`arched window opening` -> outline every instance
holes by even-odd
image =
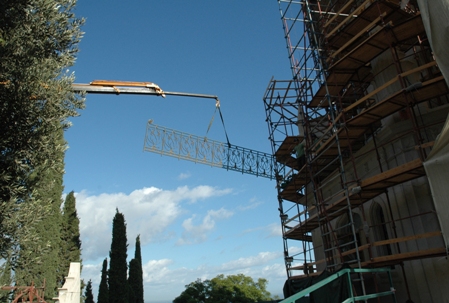
[[[375,242],[380,241],[387,240],[389,239],[388,232],[386,224],[386,219],[382,207],[378,202],[374,202],[372,206],[371,212],[372,222],[372,228]],[[391,255],[392,253],[390,244],[385,244],[387,245],[376,246],[376,251],[379,256]]]

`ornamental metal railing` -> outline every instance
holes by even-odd
[[[270,154],[209,139],[206,137],[201,137],[154,124],[150,119],[147,124],[144,146],[145,151],[212,166],[239,172],[243,174],[249,174],[270,179],[274,179],[274,165],[273,156]]]

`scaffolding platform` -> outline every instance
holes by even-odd
[[[382,0],[279,1],[293,79],[289,82],[270,81],[264,99],[278,179],[290,181],[277,187],[288,279],[317,275],[323,270],[334,271],[347,262],[355,268],[391,266],[419,259],[445,256],[447,252],[430,195],[423,163],[429,153],[446,117],[433,107],[443,107],[446,114],[449,101],[449,89],[435,60],[418,5],[414,0],[402,5],[398,1]],[[293,139],[300,136],[306,141],[306,164],[301,168],[293,154]],[[291,244],[302,247],[302,253],[290,252]],[[364,278],[361,274],[358,279],[362,288],[369,285],[364,283]],[[411,231],[408,226],[420,226]],[[402,277],[406,283],[406,272]]]
[[[291,168],[293,168],[299,170],[298,163],[298,159],[292,157],[292,154],[294,154],[295,150],[294,150],[297,145],[303,141],[304,137],[302,136],[287,136],[283,142],[281,144],[275,153],[275,160],[280,163],[282,163]]]
[[[390,187],[392,187],[420,177],[425,175],[425,173],[421,159],[416,159],[409,162],[361,181],[360,186],[354,186],[348,189],[350,203],[353,209],[383,193]],[[318,212],[314,209],[311,215],[304,221],[288,230],[285,234],[289,239],[297,239],[303,235],[309,233],[318,227],[320,218],[326,218],[326,220],[331,220],[341,216],[340,209],[344,209],[344,205],[348,199],[343,193],[339,199],[330,203]]]
[[[341,58],[331,65],[328,70],[328,74],[325,84],[323,84],[314,96],[309,105],[310,107],[323,106],[330,106],[330,104],[322,101],[327,96],[331,98],[337,98],[349,83],[351,79],[361,79],[372,80],[367,73],[370,69],[363,68],[375,58],[390,48],[390,45],[402,43],[413,40],[407,43],[407,49],[419,42],[418,37],[424,34],[424,28],[420,14],[395,26],[391,21],[385,25],[349,51]],[[362,68],[362,73],[356,72]]]

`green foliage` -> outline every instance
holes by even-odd
[[[112,233],[112,240],[110,254],[110,258],[109,277],[108,281],[109,285],[109,303],[128,303],[128,292],[127,269],[127,246],[126,227],[124,215],[117,210],[113,220]]]
[[[85,293],[85,298],[84,302],[87,303],[94,303],[93,295],[92,290],[92,284],[91,280],[89,280],[86,286]]]
[[[101,274],[101,278],[99,286],[98,296],[97,299],[97,303],[109,303],[109,298],[108,279],[107,260],[106,258],[103,262]]]
[[[143,303],[144,301],[143,275],[141,255],[140,236],[137,236],[136,241],[135,254],[134,258],[130,261],[129,266],[129,275],[128,279],[129,291],[129,303]]]
[[[270,294],[266,289],[268,282],[266,279],[260,278],[256,282],[250,277],[240,274],[238,275],[231,275],[224,277],[224,275],[219,275],[211,280],[212,288],[214,291],[211,295],[213,302],[249,302],[270,301]]]
[[[140,260],[140,263],[142,263],[141,251],[140,236],[139,234],[136,238],[135,254],[134,258]]]
[[[58,280],[59,285],[63,286],[64,278],[67,274],[70,267],[70,262],[81,262],[81,244],[79,226],[79,220],[76,209],[76,199],[72,190],[66,197],[64,204],[62,217],[61,232],[60,260],[60,264]]]
[[[185,286],[186,288],[178,297],[173,300],[173,303],[204,303],[213,302],[210,299],[212,291],[211,282],[210,280],[201,281],[201,279],[197,279],[196,281],[189,284]]]
[[[20,249],[21,245],[27,246],[31,246],[35,241],[39,239],[37,227],[42,222],[42,218],[46,217],[50,212],[50,205],[42,205],[41,201],[35,199],[31,199],[25,203],[20,204],[20,211],[24,214],[16,213],[12,213],[10,217],[3,221],[4,225],[1,225],[6,229],[14,224],[22,228],[16,229],[13,234],[15,235],[14,239],[10,233],[0,235],[2,237],[10,236],[7,247],[1,250],[1,257],[7,261],[0,266],[0,270],[1,280],[3,281],[2,285],[12,283],[12,272],[15,268],[20,256],[24,256],[28,255],[34,257],[34,261],[39,262],[40,260],[40,255],[36,255],[31,251],[21,251]],[[45,245],[40,247],[39,253],[44,253],[47,249]],[[9,221],[12,221],[12,217],[18,219],[9,226]],[[1,206],[5,206],[8,203],[2,203]],[[9,207],[0,207],[3,209],[9,209]]]
[[[19,284],[28,283],[33,279],[38,286],[40,281],[35,280],[48,274],[47,287],[52,293],[55,271],[54,266],[58,261],[58,256],[53,255],[59,241],[59,233],[56,227],[60,222],[59,214],[60,198],[62,191],[63,157],[66,146],[62,139],[62,133],[69,125],[66,118],[77,115],[77,110],[83,108],[85,102],[71,91],[71,87],[74,77],[65,70],[74,63],[77,50],[76,46],[82,34],[79,28],[83,22],[72,14],[77,1],[67,0],[2,0],[0,4],[0,208],[0,256],[8,262],[2,264],[2,279],[11,279],[11,271],[15,271]],[[38,274],[37,265],[46,274]]]
[[[129,268],[128,287],[128,303],[132,303],[136,302],[135,285],[136,283],[135,279],[137,270],[138,270],[138,264],[136,259],[132,259],[129,264]]]
[[[230,276],[219,275],[211,280],[202,281],[199,279],[187,285],[186,286],[186,290],[172,302],[177,303],[245,303],[267,301],[271,300],[270,294],[266,289],[268,282],[266,279],[259,278],[256,283],[251,277],[240,274],[238,275],[228,275]]]
[[[63,191],[64,151],[58,148],[54,148],[52,155],[54,163],[52,167],[43,167],[39,166],[35,167],[31,176],[30,180],[35,190],[34,196],[42,207],[48,206],[49,208],[44,220],[40,221],[35,228],[36,234],[34,241],[30,243],[23,243],[19,239],[20,245],[19,257],[15,263],[15,283],[18,285],[29,285],[33,282],[38,286],[44,285],[45,280],[45,301],[50,302],[57,293],[57,272],[60,264],[59,251],[61,243],[60,230],[62,219],[62,215],[60,210],[62,202],[61,196]],[[59,131],[53,134],[52,146],[64,146],[63,131],[61,127]]]
[[[4,0],[0,6],[0,34],[3,41],[0,45],[0,127],[2,131],[0,137],[0,199],[5,202],[13,198],[22,198],[30,194],[32,190],[28,178],[36,166],[51,167],[55,159],[52,158],[53,134],[57,132],[62,125],[64,129],[69,126],[66,118],[78,115],[76,110],[83,107],[83,101],[72,92],[71,87],[74,77],[66,72],[66,68],[74,63],[77,44],[81,36],[80,27],[82,20],[76,19],[72,12],[76,1],[66,0],[61,1],[47,0]],[[63,151],[66,146],[59,146]]]

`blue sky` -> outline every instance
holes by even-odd
[[[83,279],[92,279],[96,299],[102,261],[109,255],[112,219],[117,207],[126,217],[130,258],[134,253],[134,242],[137,235],[141,235],[146,302],[170,302],[184,290],[184,286],[198,278],[208,279],[220,274],[242,274],[269,279],[269,291],[274,295],[281,295],[286,276],[277,200],[274,181],[150,153],[143,151],[146,122],[152,118],[156,124],[201,136],[205,135],[215,109],[215,101],[206,99],[172,97],[92,95],[86,97],[86,108],[79,117],[72,119],[73,125],[66,133],[69,148],[66,154],[65,192],[76,191],[83,247]],[[139,1],[95,1],[79,0],[76,11],[77,16],[86,18],[85,33],[74,68],[77,83],[87,83],[98,79],[154,82],[164,90],[217,95],[221,102],[221,109],[231,144],[266,152],[271,152],[262,98],[271,77],[288,80],[291,76],[277,1],[271,0],[183,1],[179,0]],[[217,115],[207,137],[220,141],[226,140],[220,119]]]

